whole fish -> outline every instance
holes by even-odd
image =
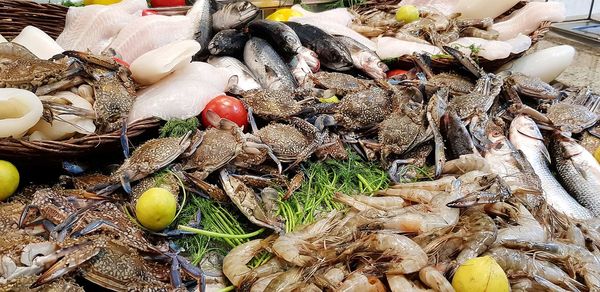
[[[386,79],[386,72],[389,70],[386,64],[383,63],[374,51],[370,50],[369,48],[357,41],[349,37],[345,36],[336,35],[335,38],[341,42],[349,51],[351,55],[352,61],[355,67],[361,70],[371,77],[375,79]]]
[[[254,20],[248,24],[247,29],[249,34],[264,39],[283,55],[294,56],[299,55],[298,58],[303,60],[310,66],[312,71],[316,72],[319,68],[319,60],[316,53],[309,49],[303,46],[298,36],[293,29],[281,22],[266,20]]]
[[[600,166],[592,154],[572,139],[556,134],[550,143],[550,152],[552,157],[555,161],[558,175],[565,188],[574,196],[577,201],[590,210],[596,216],[600,216]]]
[[[297,87],[298,85],[285,62],[281,58],[269,44],[264,40],[253,36],[245,45],[243,54],[244,62],[257,79],[261,86],[266,89],[292,89]]]
[[[250,2],[248,1],[243,1],[239,2],[234,2],[226,4],[212,15],[212,26],[215,31],[225,30],[226,29],[236,29],[244,27],[249,22],[258,16],[260,12],[259,8]]]
[[[287,25],[293,29],[299,38],[302,44],[316,53],[322,65],[330,69],[338,71],[343,71],[350,70],[353,66],[351,55],[349,51],[341,42],[331,35],[320,29],[314,26],[306,24],[301,24],[293,22],[286,22]]]
[[[242,56],[245,45],[249,38],[244,32],[233,29],[227,29],[216,33],[208,45],[208,49],[211,54],[214,55],[239,56]]]
[[[253,89],[260,89],[261,87],[254,77],[252,73],[244,64],[237,59],[232,57],[224,56],[219,57],[211,56],[207,62],[212,65],[219,68],[224,68],[237,77],[237,81],[235,85],[237,90],[246,91]]]
[[[568,216],[578,219],[587,219],[593,216],[591,212],[579,204],[561,185],[552,174],[548,166],[550,157],[548,152],[543,142],[543,137],[534,121],[527,116],[519,115],[511,123],[509,131],[509,139],[517,149],[521,150],[533,168],[540,179],[542,188],[548,204],[558,211]]]
[[[195,55],[194,59],[198,59],[206,55],[208,51],[208,45],[211,39],[212,35],[212,18],[211,16],[212,0],[197,0],[189,10],[186,15],[192,23],[192,28],[193,37],[201,46],[200,51]]]

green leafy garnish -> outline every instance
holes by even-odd
[[[307,178],[300,188],[287,201],[280,201],[279,208],[279,213],[286,221],[286,232],[294,231],[297,227],[314,222],[320,214],[328,211],[345,209],[344,205],[333,200],[334,194],[338,192],[349,194],[365,193],[369,194],[387,187],[389,183],[387,173],[374,163],[362,162],[356,153],[350,152],[349,161],[330,160],[308,164],[304,171]]]
[[[193,131],[198,128],[199,124],[199,120],[195,117],[184,120],[178,119],[173,119],[168,121],[160,128],[159,133],[159,137],[163,138],[166,137],[179,137],[183,136],[190,131]]]
[[[61,3],[61,5],[69,7],[80,7],[84,6],[84,2],[81,0],[63,0]]]

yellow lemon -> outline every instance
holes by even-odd
[[[506,292],[510,291],[509,282],[505,273],[503,270],[491,256],[484,256],[471,259],[462,264],[457,270],[452,280],[452,285],[457,292]]]
[[[174,195],[164,188],[151,188],[142,194],[137,201],[135,210],[137,219],[144,227],[154,231],[161,231],[171,224],[175,218],[177,207],[177,202]]]
[[[84,0],[84,5],[90,5],[94,4],[107,5],[113,4],[121,2],[121,0]]]
[[[337,96],[333,95],[333,96],[326,98],[319,98],[319,101],[322,103],[339,103],[340,101]]]
[[[596,160],[600,163],[600,147],[596,148],[593,154]]]
[[[399,7],[396,13],[396,20],[399,22],[409,23],[417,20],[421,17],[420,16],[418,8],[412,5],[404,5],[400,7]]]
[[[0,160],[0,201],[4,200],[10,196],[15,192],[18,187],[20,179],[19,173],[16,167],[11,163],[7,161]]]
[[[292,17],[299,17],[303,16],[303,14],[292,9],[288,8],[283,8],[277,10],[271,14],[266,18],[267,20],[278,21],[287,21]]]

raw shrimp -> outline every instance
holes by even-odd
[[[447,174],[464,174],[472,171],[477,170],[485,172],[489,172],[492,168],[485,158],[478,154],[465,154],[467,155],[462,155],[458,158],[446,162],[443,168],[442,173]]]
[[[346,292],[382,292],[386,291],[385,287],[379,279],[375,277],[368,277],[363,274],[359,272],[354,272],[349,275],[335,291]]]
[[[419,278],[423,283],[432,288],[436,291],[445,292],[454,292],[454,289],[450,283],[442,273],[438,270],[432,266],[428,266],[423,268],[419,271]]]
[[[340,193],[336,193],[334,198],[339,201],[345,204],[354,208],[359,211],[364,211],[368,210],[375,209],[379,211],[387,211],[399,209],[404,207],[405,203],[403,199],[399,197],[394,197],[390,196],[386,197],[374,197],[363,195],[355,195],[351,197]],[[382,214],[385,212],[378,212]]]
[[[540,257],[562,261],[573,267],[576,273],[582,276],[591,292],[600,290],[600,262],[593,253],[581,246],[556,242],[538,242],[516,241],[505,241],[503,244],[508,247],[524,249],[536,251],[544,251],[543,255],[540,255]]]
[[[255,273],[247,265],[265,246],[266,242],[270,241],[270,237],[266,239],[256,239],[240,245],[231,250],[225,257],[223,260],[223,272],[225,275],[231,282],[234,286],[239,287],[247,281],[253,282],[256,277]]]
[[[333,289],[339,286],[346,277],[348,273],[344,266],[340,265],[335,267],[327,267],[323,273],[318,273],[314,275],[314,280],[316,284],[323,288],[329,289]]]
[[[424,291],[436,291],[431,289],[425,289],[416,285],[415,283],[409,280],[403,275],[392,275],[388,274],[386,277],[390,288],[392,292],[400,292],[411,291],[415,292]]]
[[[517,226],[511,226],[498,230],[498,235],[495,241],[499,243],[505,240],[516,240],[539,241],[544,241],[546,238],[546,231],[541,225],[533,216],[524,206],[520,204],[519,207],[518,216],[516,219]]]
[[[521,278],[515,281],[511,281],[511,292],[525,292],[532,291],[532,292],[545,290],[555,292],[569,292],[557,285],[554,284],[549,281],[542,278],[536,276],[534,280],[527,278]]]
[[[337,212],[331,212],[328,216],[312,224],[301,230],[281,236],[273,243],[272,248],[273,252],[279,257],[298,266],[307,266],[316,261],[318,257],[332,252],[332,250],[327,250],[316,244],[314,244],[309,240],[316,239],[328,233],[336,226],[334,222],[339,221],[340,217]]]
[[[250,289],[250,292],[261,292],[265,291],[266,287],[270,284],[272,280],[282,274],[284,272],[279,272],[260,278],[253,283]]]
[[[452,176],[446,176],[434,181],[428,181],[408,183],[397,184],[390,187],[390,189],[418,189],[430,191],[446,191],[451,184],[456,178]]]
[[[493,219],[484,213],[478,210],[474,210],[466,217],[467,223],[466,228],[469,235],[466,239],[466,241],[462,250],[458,255],[456,259],[457,264],[460,265],[468,260],[476,257],[487,250],[496,240],[498,230]]]
[[[583,287],[583,285],[570,277],[559,267],[549,262],[535,259],[523,252],[502,247],[495,247],[487,252],[486,255],[488,255],[495,259],[498,264],[509,274],[525,275],[532,279],[536,276],[540,277],[558,285],[563,285],[567,288],[573,290]]]
[[[422,250],[420,246],[409,238],[403,235],[387,233],[373,233],[361,238],[341,254],[342,257],[352,255],[357,251],[364,252],[376,252],[380,253],[384,256],[392,257],[394,259],[399,259],[399,261],[394,260],[382,264],[388,274],[404,274],[416,272],[426,266],[428,259],[426,253]]]
[[[272,292],[286,291],[290,290],[289,287],[301,281],[302,273],[301,269],[297,267],[294,267],[280,274],[276,277],[269,283],[265,289],[265,291],[274,291]]]
[[[380,193],[387,195],[394,196],[399,196],[406,200],[417,202],[422,204],[406,207],[402,209],[387,212],[384,216],[380,216],[369,214],[364,214],[360,215],[368,218],[369,223],[363,225],[368,229],[386,229],[404,232],[424,233],[434,229],[448,226],[456,224],[458,221],[460,210],[447,207],[446,204],[463,196],[460,190],[460,180],[455,180],[451,183],[454,186],[452,191],[448,192],[440,191],[429,191],[418,189],[407,189],[399,188],[386,190]]]

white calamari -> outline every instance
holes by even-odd
[[[40,59],[49,59],[55,55],[61,53],[65,50],[54,41],[51,37],[41,30],[36,27],[32,26],[27,26],[11,41],[13,42],[22,45],[30,51]]]
[[[193,57],[200,49],[200,44],[193,40],[182,40],[184,41],[175,42],[150,51],[137,58],[131,63],[130,68],[133,77],[136,82],[142,85],[149,85],[155,83],[170,74],[174,71],[190,63]]]
[[[51,124],[41,119],[39,121],[35,126],[30,129],[30,133],[29,140],[63,140],[72,136],[76,133],[91,134],[95,132],[96,128],[93,120],[89,118],[66,114],[64,115],[55,116]],[[69,91],[64,91],[53,94],[53,96],[39,96],[42,100],[56,97],[68,100],[72,106],[86,110],[93,111],[92,105],[85,99]]]
[[[0,88],[0,138],[9,137],[20,138],[32,127],[42,118],[43,106],[40,100],[36,95],[29,91],[21,89],[9,88]]]
[[[381,37],[377,39],[377,44],[376,53],[382,60],[387,59],[401,57],[405,55],[410,55],[416,52],[421,53],[425,52],[433,55],[441,53],[441,50],[437,47],[430,45],[406,41],[391,37]]]

